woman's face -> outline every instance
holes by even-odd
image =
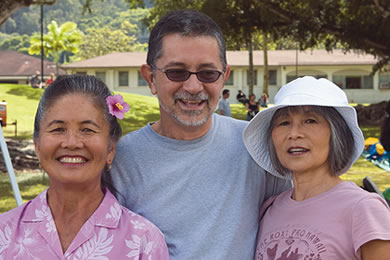
[[[35,147],[36,153],[44,170],[47,172],[50,178],[50,185],[54,184],[91,185],[100,185],[100,177],[106,163],[111,163],[115,153],[115,144],[110,144],[109,131],[109,126],[104,118],[103,109],[97,107],[92,102],[90,98],[83,94],[70,94],[60,98],[50,106],[40,124],[40,130],[39,139],[35,141]]]
[[[313,173],[319,170],[329,171],[328,157],[330,146],[331,129],[327,120],[319,114],[312,111],[309,106],[291,112],[283,113],[273,121],[272,138],[278,159],[283,166],[288,169],[294,174],[305,173]]]

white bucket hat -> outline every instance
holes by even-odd
[[[281,87],[275,97],[275,105],[261,111],[250,121],[243,134],[243,141],[248,151],[254,160],[264,169],[268,172],[278,177],[285,178],[291,178],[291,176],[284,176],[278,173],[272,164],[269,154],[266,137],[273,115],[278,109],[289,106],[301,106],[308,105],[333,107],[339,112],[346,122],[352,132],[355,143],[351,163],[341,170],[339,174],[345,173],[360,156],[364,148],[364,138],[361,130],[358,124],[356,111],[353,107],[349,105],[346,95],[339,87],[330,81],[324,78],[318,79],[308,76],[297,79]]]

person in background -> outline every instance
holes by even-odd
[[[249,99],[245,105],[246,108],[248,112],[247,113],[247,118],[246,116],[247,121],[250,121],[259,111],[259,105],[256,101],[256,95],[252,93],[252,94],[249,95]]]
[[[385,117],[381,127],[380,142],[386,151],[387,153],[389,164],[390,162],[390,101],[388,101],[385,110]]]
[[[30,78],[30,83],[32,88],[42,88],[42,83],[40,77],[40,72],[38,71],[36,71],[34,75]]]
[[[112,194],[108,185],[102,181],[102,174],[110,174],[110,168],[115,152],[117,142],[121,135],[121,128],[118,121],[129,108],[120,95],[112,96],[110,91],[104,83],[92,76],[82,75],[61,76],[46,89],[40,101],[35,118],[34,129],[34,137],[35,150],[43,169],[49,175],[49,188],[32,200],[6,213],[0,215],[0,259],[129,259],[169,259],[168,251],[163,235],[157,227],[143,217],[121,206]]]
[[[245,104],[247,102],[246,95],[240,90],[238,90],[238,93],[236,97],[237,101],[238,101],[243,104]]]
[[[261,219],[255,260],[288,259],[313,259],[384,260],[390,259],[390,209],[382,197],[375,193],[369,193],[352,182],[341,180],[339,176],[348,171],[361,154],[364,147],[364,137],[358,125],[356,110],[348,104],[347,96],[337,85],[326,79],[306,76],[295,80],[283,86],[275,97],[275,106],[261,111],[249,124],[244,133],[244,142],[249,152],[256,162],[268,172],[279,177],[293,179],[293,188],[267,201],[259,214]]]
[[[219,102],[218,109],[218,114],[226,116],[231,117],[231,112],[230,105],[228,99],[230,95],[230,93],[228,89],[224,89],[222,93],[222,97]]]
[[[253,259],[258,225],[258,210],[263,201],[271,195],[277,194],[291,186],[290,182],[268,174],[253,161],[246,150],[242,141],[242,134],[247,122],[220,115],[215,113],[224,85],[230,74],[230,67],[226,61],[226,47],[220,28],[211,18],[200,12],[188,10],[179,10],[168,13],[159,20],[151,31],[148,48],[147,63],[141,66],[141,73],[148,84],[152,94],[157,95],[160,107],[160,119],[122,137],[118,144],[111,175],[112,183],[121,195],[118,196],[120,203],[149,219],[159,227],[166,237],[171,260],[200,259],[227,259],[232,260]]]
[[[50,73],[50,75],[49,79],[47,79],[46,83],[46,87],[48,87],[53,81],[54,83],[55,78],[55,74],[54,73]]]
[[[268,107],[268,97],[266,93],[263,93],[261,97],[260,98],[258,104],[259,102],[260,107]]]

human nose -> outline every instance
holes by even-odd
[[[302,126],[301,125],[296,123],[292,123],[290,126],[288,138],[294,140],[300,138],[304,137],[303,136]]]
[[[62,148],[71,149],[77,149],[82,147],[83,145],[83,143],[79,134],[75,132],[71,131],[72,132],[68,132],[64,137],[64,138],[62,142]]]
[[[201,81],[198,79],[196,74],[194,73],[192,74],[190,74],[189,78],[185,81],[183,83],[183,89],[189,93],[194,94],[200,93],[203,89],[203,85]]]

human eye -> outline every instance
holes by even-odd
[[[84,128],[82,128],[81,132],[84,133],[96,133],[96,131],[90,128],[86,127]]]
[[[282,126],[286,126],[290,124],[290,123],[289,121],[285,119],[283,119],[275,121],[275,127]]]
[[[187,74],[188,72],[188,71],[181,69],[170,69],[166,71],[171,77],[182,77],[182,76]]]
[[[310,124],[318,123],[316,122],[318,121],[314,118],[307,118],[305,121],[305,123]]]
[[[52,133],[61,133],[65,132],[65,128],[61,127],[57,127],[50,129],[49,132]]]
[[[285,126],[289,125],[289,121],[285,120],[281,121],[277,124],[280,126]]]

